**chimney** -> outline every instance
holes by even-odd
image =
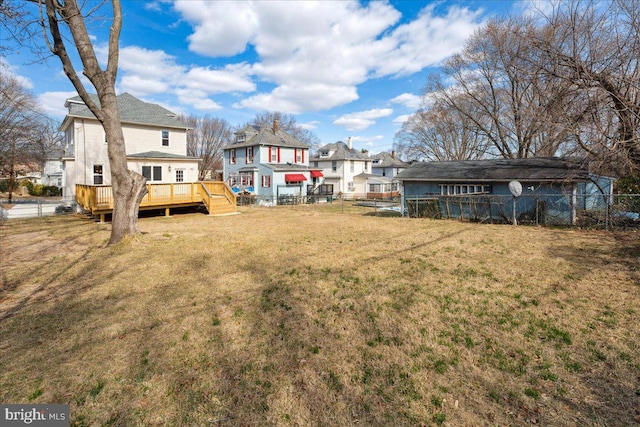
[[[277,134],[277,133],[279,129],[279,121],[278,119],[274,119],[273,126],[273,131],[274,135]]]
[[[392,150],[391,155],[392,158],[395,159],[395,150]]]
[[[351,135],[348,139],[348,147],[350,151],[352,148],[352,138]]]

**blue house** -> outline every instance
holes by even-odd
[[[276,203],[284,198],[307,195],[307,184],[317,180],[323,175],[318,171],[309,169],[309,146],[279,129],[279,121],[275,120],[272,127],[268,126],[258,127],[249,124],[235,133],[234,141],[224,148],[223,167],[223,177],[234,192],[258,196],[259,200],[265,200],[272,203]]]
[[[402,204],[410,216],[424,216],[440,218],[456,218],[472,220],[498,222],[510,222],[514,203],[517,219],[539,223],[575,225],[579,212],[604,209],[613,191],[613,178],[598,176],[589,172],[588,165],[584,160],[572,158],[531,158],[527,159],[505,159],[414,163],[395,177],[402,183]],[[523,189],[521,195],[517,198],[512,195],[508,185],[513,181],[518,181]]]

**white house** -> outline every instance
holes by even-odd
[[[360,197],[365,197],[367,192],[366,183],[366,179],[358,176],[364,174],[363,177],[372,173],[371,167],[372,161],[368,154],[359,150],[353,149],[350,138],[348,145],[341,141],[325,145],[318,150],[316,155],[310,159],[310,164],[313,169],[318,169],[323,173],[325,185],[333,185],[333,192],[345,198]]]
[[[317,170],[310,170],[309,165],[309,146],[293,137],[280,129],[278,120],[274,120],[273,127],[267,126],[260,127],[248,125],[235,133],[234,141],[224,148],[223,169],[223,178],[235,193],[249,193],[257,196],[261,199],[277,202],[279,198],[290,196],[305,196],[313,190],[313,186],[318,184],[322,174]]]
[[[163,183],[194,182],[198,180],[198,158],[187,156],[186,133],[188,129],[172,112],[156,104],[147,103],[125,92],[117,97],[129,168],[145,176],[149,183]],[[75,184],[94,185],[110,185],[111,181],[107,149],[108,145],[103,128],[79,96],[68,99],[65,104],[68,112],[59,129],[65,136],[65,152],[62,158],[64,172],[63,177],[63,195],[71,198],[75,193]],[[99,104],[97,96],[91,95],[95,102]]]
[[[399,188],[400,182],[394,178],[397,174],[407,168],[408,164],[396,158],[395,153],[382,152],[372,156],[372,174],[363,178],[367,179],[367,198],[382,198],[380,199],[397,198],[400,196]]]
[[[47,153],[45,160],[41,182],[46,186],[54,186],[61,189],[63,185],[63,163],[61,159],[64,153],[65,152],[61,149],[56,148]]]

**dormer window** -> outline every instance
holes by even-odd
[[[238,134],[240,135],[236,135],[236,143],[241,143],[246,141],[246,135],[244,134]]]
[[[329,155],[329,151],[321,151],[320,154],[321,157],[328,157]]]

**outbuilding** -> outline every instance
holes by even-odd
[[[513,203],[516,207],[516,215],[519,220],[541,223],[571,225],[576,223],[578,212],[605,209],[613,191],[613,178],[595,175],[589,171],[588,162],[583,159],[553,157],[555,158],[503,159],[431,162],[414,163],[395,177],[402,183],[402,199],[403,207],[409,216],[464,219],[493,222],[511,222]],[[509,189],[509,182],[518,182],[523,191],[516,198]]]

